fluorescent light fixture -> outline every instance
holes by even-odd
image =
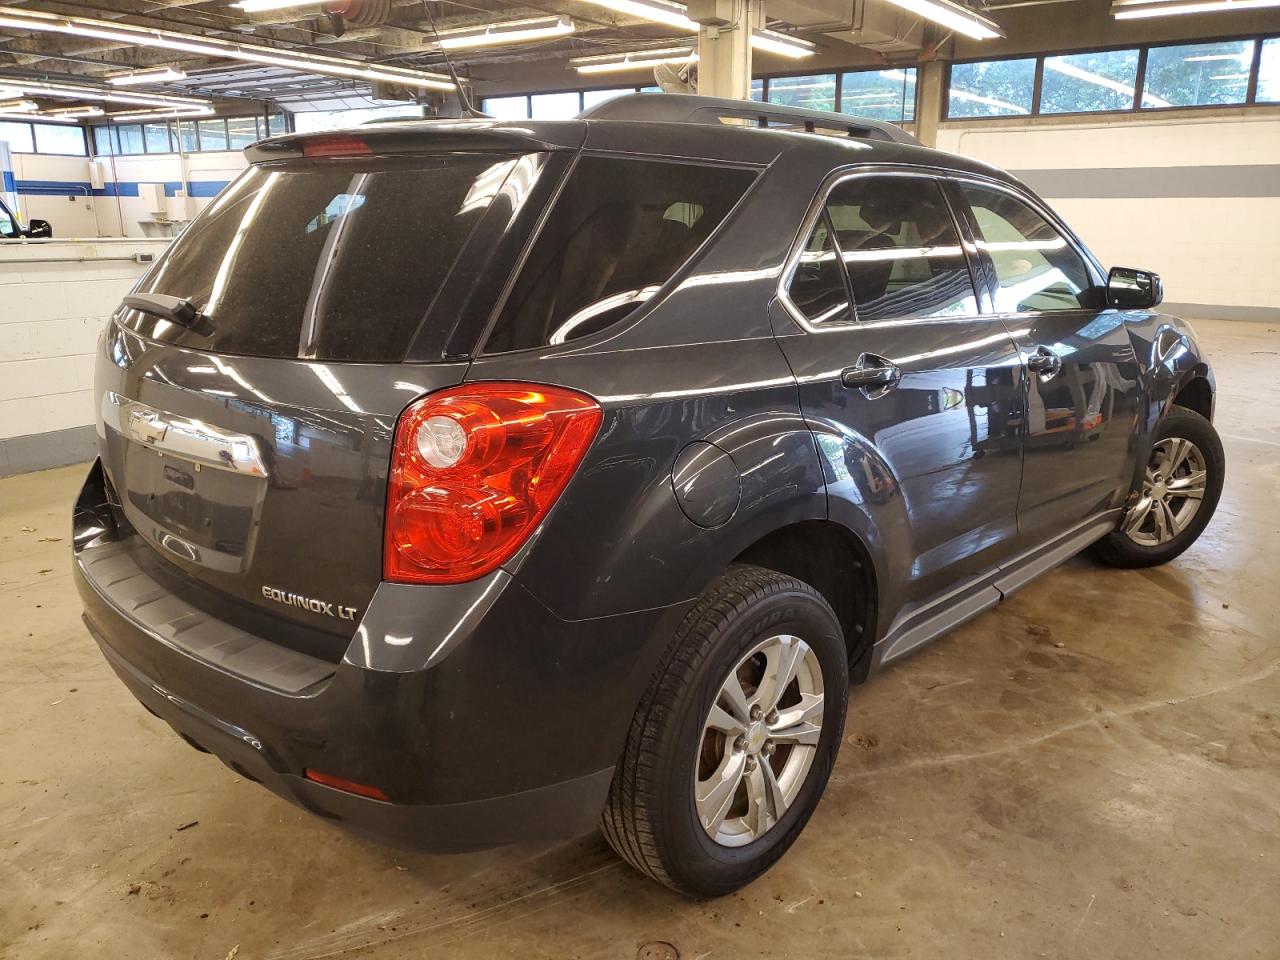
[[[58,123],[77,123],[78,119],[71,117],[50,116],[39,113],[25,112],[8,112],[0,111],[0,119],[17,119],[24,120],[29,122],[34,121]]]
[[[183,80],[187,78],[185,71],[172,67],[163,67],[154,69],[143,70],[112,76],[106,78],[109,83],[116,86],[151,83],[157,83]]]
[[[5,78],[0,84],[7,90],[23,95],[88,100],[156,107],[210,107],[210,101],[199,98],[162,94],[154,94],[137,91],[125,92],[106,87],[67,81],[50,82]]]
[[[948,0],[887,0],[891,3],[923,18],[947,27],[963,35],[977,40],[998,38],[1006,35],[999,25],[962,5]]]
[[[108,119],[118,122],[133,121],[145,121],[167,119],[181,119],[207,117],[213,116],[215,112],[212,108],[180,108],[176,109],[143,111],[127,111],[108,114]]]
[[[0,112],[9,113],[21,113],[35,111],[39,109],[39,105],[33,101],[25,99],[10,99],[0,101]]]
[[[219,39],[89,18],[64,16],[0,5],[0,27],[103,39],[124,44],[172,50],[200,56],[227,59],[273,66],[308,74],[369,81],[382,81],[420,89],[454,90],[455,86],[448,77],[440,74],[337,57],[331,57],[226,41]]]
[[[323,0],[242,0],[231,5],[247,13],[262,12],[301,6],[318,6]]]
[[[42,116],[49,117],[62,117],[73,118],[96,117],[104,115],[103,108],[96,106],[82,106],[78,107],[56,108],[48,109],[42,112]]]
[[[609,54],[569,59],[569,64],[580,73],[590,74],[650,68],[660,64],[682,64],[697,61],[697,52],[690,47],[672,47],[616,54]]]
[[[799,59],[814,55],[817,46],[812,42],[771,30],[759,29],[752,31],[751,44],[754,49],[793,59]]]
[[[587,2],[621,13],[674,27],[692,33],[699,32],[699,24],[688,17],[686,5],[665,0],[584,0]]]
[[[441,32],[439,36],[439,46],[444,49],[461,49],[490,46],[566,36],[575,32],[575,26],[571,20],[558,17],[540,17],[478,26],[473,28]]]
[[[1135,0],[1116,0],[1112,5],[1112,17],[1117,20],[1154,18],[1158,17],[1199,13],[1222,12],[1280,7],[1280,0],[1190,0],[1174,0],[1174,2],[1135,2]]]

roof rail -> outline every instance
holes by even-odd
[[[919,145],[919,140],[893,124],[868,118],[754,101],[681,94],[638,93],[612,99],[589,108],[579,115],[580,119],[651,121],[721,124],[728,120],[747,120],[762,128],[800,128],[809,132],[827,131],[855,138]]]

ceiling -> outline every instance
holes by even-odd
[[[339,0],[366,4],[367,26],[358,18],[342,24],[341,34],[320,6],[301,6],[249,14],[221,0],[0,0],[6,6],[67,16],[86,17],[304,53],[351,58],[370,63],[446,72],[445,60],[434,40],[433,26],[442,32],[512,20],[557,15],[570,19],[575,29],[571,36],[451,51],[459,75],[483,81],[487,75],[508,74],[523,63],[638,49],[691,40],[690,34],[581,0],[539,0],[531,4],[484,0]],[[371,84],[361,80],[320,76],[292,70],[145,47],[114,40],[31,31],[0,25],[0,89],[5,76],[90,82],[133,69],[171,65],[186,71],[187,79],[138,89],[245,104],[275,101],[291,109],[373,105]],[[825,0],[802,4],[779,0],[768,9],[786,12],[790,20],[770,19],[772,28],[821,41],[824,47],[869,40],[852,32],[866,0]],[[877,0],[882,15],[907,21],[898,32],[905,34],[919,21]]]

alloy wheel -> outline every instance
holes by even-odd
[[[694,805],[702,827],[713,841],[724,846],[741,846],[760,838],[782,818],[806,781],[821,736],[824,711],[823,677],[817,656],[802,639],[789,635],[776,635],[760,642],[745,655],[723,682],[705,720],[695,766]]]
[[[1145,473],[1140,500],[1128,511],[1123,528],[1129,539],[1143,546],[1161,546],[1171,541],[1188,527],[1198,512],[1207,488],[1207,469],[1204,454],[1192,441],[1177,436],[1159,441],[1154,447]]]

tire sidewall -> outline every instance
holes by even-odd
[[[1195,516],[1189,526],[1167,543],[1155,546],[1140,544],[1131,539],[1122,528],[1112,535],[1112,546],[1120,551],[1126,560],[1140,566],[1157,565],[1173,559],[1190,547],[1199,537],[1213,517],[1221,495],[1225,476],[1225,457],[1220,439],[1212,424],[1195,412],[1175,407],[1164,416],[1152,434],[1151,448],[1173,436],[1189,440],[1198,447],[1206,459],[1207,479],[1205,495]]]
[[[700,887],[734,889],[763,872],[786,851],[813,811],[825,787],[842,738],[848,695],[847,653],[838,622],[827,605],[804,591],[775,592],[755,603],[721,630],[706,657],[697,665],[693,687],[697,695],[687,697],[670,728],[673,732],[660,791],[668,800],[663,817],[676,864],[697,870]],[[712,840],[701,825],[694,803],[695,763],[706,717],[728,674],[754,645],[766,637],[781,634],[796,635],[812,648],[823,674],[824,709],[820,741],[804,784],[784,816],[759,839],[739,847],[725,847]]]

